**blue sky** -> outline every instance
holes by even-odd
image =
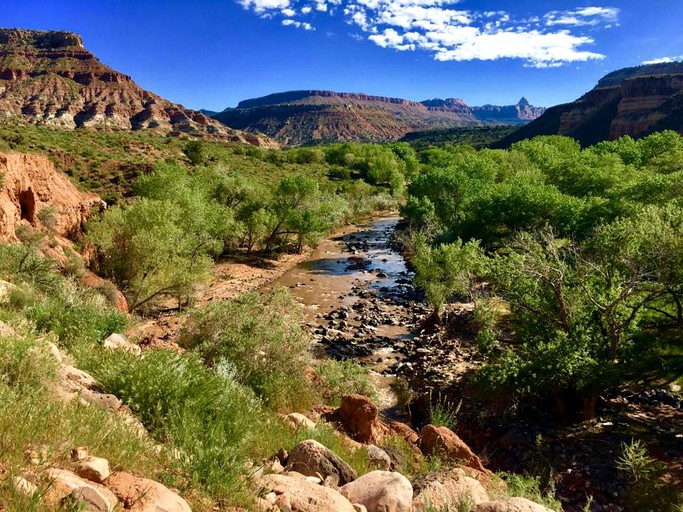
[[[594,86],[599,78],[610,71],[656,59],[683,59],[683,0],[530,1],[478,0],[193,0],[0,0],[0,27],[71,30],[82,34],[86,46],[106,64],[133,77],[141,86],[189,107],[221,110],[243,99],[293,89],[321,89],[417,99],[460,97],[471,105],[515,103],[523,94],[535,105],[548,106],[573,100]]]

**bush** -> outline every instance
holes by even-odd
[[[331,359],[325,359],[317,365],[316,370],[323,382],[325,389],[323,392],[325,399],[334,405],[339,405],[343,396],[353,393],[364,395],[374,399],[376,398],[376,391],[374,386],[370,381],[368,377],[368,373],[366,369],[350,360],[342,361],[338,361]]]
[[[244,462],[239,450],[242,444],[249,442],[249,433],[255,423],[261,422],[258,400],[250,391],[237,383],[232,373],[219,366],[213,371],[207,369],[196,355],[189,353],[182,355],[166,350],[147,351],[142,357],[135,357],[125,353],[111,352],[92,353],[85,363],[106,389],[120,397],[144,424],[157,441],[167,443],[170,450],[177,449],[173,464],[187,477],[192,485],[202,487],[219,500],[244,495],[245,485],[242,478]]]
[[[314,392],[304,376],[309,356],[307,352],[309,343],[308,335],[300,325],[299,307],[286,290],[280,288],[262,300],[257,293],[246,294],[233,301],[216,303],[193,313],[180,338],[180,344],[185,348],[197,351],[210,367],[232,367],[239,382],[249,387],[269,405],[275,408],[307,408],[313,399]]]

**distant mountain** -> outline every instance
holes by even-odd
[[[162,133],[185,133],[201,136],[248,141],[258,144],[271,144],[267,139],[239,133],[201,113],[171,102],[139,87],[130,77],[104,65],[84,47],[80,36],[69,32],[13,29],[0,29],[0,119],[15,119],[34,124],[41,124],[70,129],[77,128],[99,128],[133,130],[150,130]]]
[[[496,143],[493,147],[507,147],[512,143],[539,135],[559,134],[573,137],[585,147],[603,140],[613,140],[627,134],[637,139],[662,129],[671,129],[683,134],[683,62],[674,62],[621,69],[608,74],[599,81],[595,88],[573,102],[549,108],[542,116]]]
[[[541,116],[545,111],[545,107],[535,107],[530,104],[526,98],[522,97],[516,105],[501,106],[486,104],[488,105],[470,107],[462,100],[454,98],[444,100],[438,99],[424,101],[421,103],[433,109],[439,108],[470,113],[478,120],[487,124],[507,124],[516,125],[525,124]]]
[[[520,115],[533,116],[534,108],[527,104],[507,107],[469,107],[461,98],[439,99],[416,102],[404,99],[373,96],[353,93],[340,93],[329,91],[304,90],[277,93],[240,102],[235,109],[230,108],[212,117],[228,125],[241,130],[262,132],[282,143],[294,145],[321,142],[366,141],[380,142],[397,140],[411,132],[464,127],[481,126],[489,123],[504,124],[526,122]]]

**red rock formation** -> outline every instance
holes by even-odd
[[[50,224],[48,229],[65,238],[72,238],[79,233],[82,225],[90,214],[92,208],[102,204],[98,195],[79,191],[64,174],[58,172],[50,161],[44,156],[15,153],[4,154],[0,152],[0,172],[3,184],[0,188],[0,241],[16,241],[15,228],[23,221],[35,226],[46,223]]]
[[[683,134],[683,63],[679,62],[622,69],[609,74],[599,81],[596,87],[574,102],[549,108],[544,115],[497,143],[493,147],[507,147],[514,142],[539,135],[565,135],[575,138],[585,147],[603,140],[613,140],[625,135],[639,138],[658,130],[669,129]]]
[[[42,124],[64,128],[86,128],[136,130],[144,129],[166,134],[170,132],[184,133],[210,138],[247,140],[242,134],[200,113],[171,102],[139,87],[130,77],[104,65],[90,52],[84,48],[80,36],[67,32],[39,31],[12,29],[0,29],[0,116],[36,124]],[[265,137],[250,136],[250,140],[257,139],[259,145],[276,146]]]

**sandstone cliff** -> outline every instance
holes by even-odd
[[[541,115],[545,109],[531,106],[524,98],[516,105],[502,107],[491,105],[480,107],[471,107],[459,98],[435,99],[417,102],[404,99],[353,93],[343,93],[315,90],[303,90],[277,93],[240,102],[236,109],[229,109],[214,115],[214,118],[238,129],[262,132],[285,144],[302,144],[314,142],[331,142],[364,141],[380,142],[397,140],[411,132],[478,126],[486,124],[523,124]]]
[[[65,238],[74,238],[80,231],[81,227],[93,209],[99,207],[101,203],[99,196],[79,191],[70,181],[67,176],[57,171],[49,160],[44,156],[14,153],[0,153],[0,177],[2,185],[0,189],[0,241],[16,241],[15,229],[22,222],[36,226],[48,224],[51,231]]]
[[[106,66],[84,47],[80,36],[66,32],[0,29],[0,119],[19,120],[34,124],[43,124],[67,129],[88,128],[135,130],[150,130],[161,133],[181,133],[253,143],[259,145],[273,145],[265,137],[247,136],[233,130],[201,113],[173,103],[139,87],[130,77]]]
[[[506,147],[515,142],[538,135],[564,135],[576,138],[584,147],[605,140],[613,140],[627,134],[637,139],[662,129],[671,129],[683,134],[683,62],[625,68],[611,73],[600,80],[595,88],[574,102],[549,108],[544,115],[497,143],[494,147]]]
[[[373,96],[362,94],[312,90],[280,93],[240,102],[236,109],[227,109],[213,117],[237,129],[261,132],[285,144],[301,144],[315,142],[371,141],[378,142],[397,140],[412,131],[463,126],[475,126],[481,124],[467,109],[433,108],[418,102],[397,98]]]

